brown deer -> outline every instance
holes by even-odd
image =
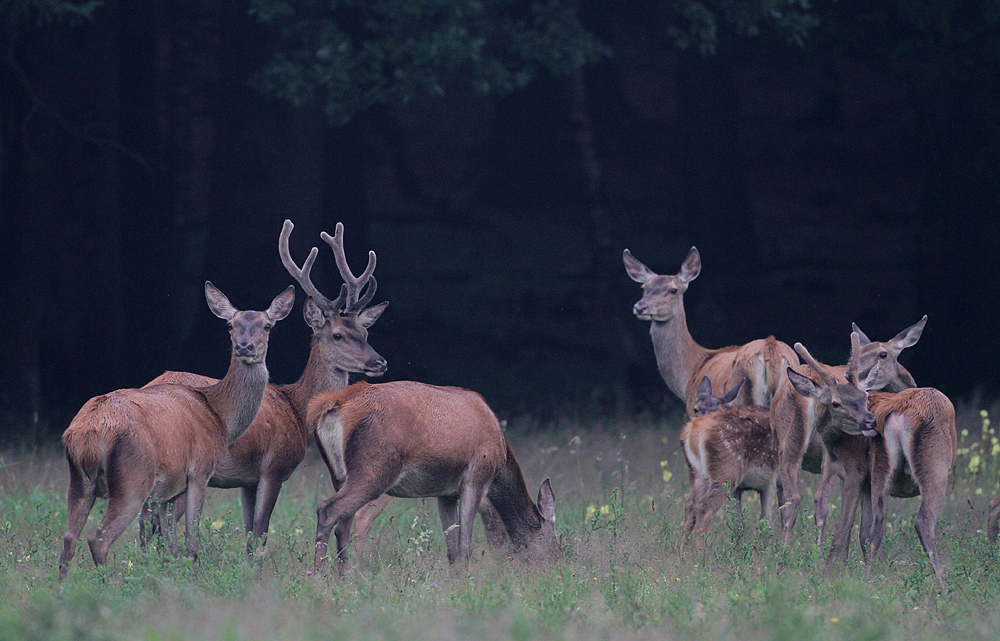
[[[783,545],[788,545],[801,501],[799,490],[799,469],[820,472],[825,453],[821,435],[841,425],[852,426],[864,424],[873,429],[875,419],[867,407],[867,392],[855,383],[859,364],[859,350],[852,352],[851,360],[843,375],[838,375],[827,366],[819,364],[800,343],[795,343],[795,350],[810,366],[787,367],[787,377],[780,385],[770,408],[770,423],[778,445],[777,493],[781,516]],[[872,367],[866,375],[865,383],[870,385],[878,375],[880,368]]]
[[[885,342],[872,341],[852,322],[852,330],[859,335],[859,354],[858,369],[859,377],[863,378],[876,366],[877,375],[868,391],[898,392],[916,386],[913,376],[897,360],[901,351],[916,344],[921,335],[927,320],[926,314],[920,321],[902,331],[889,341]],[[841,465],[831,465],[830,458],[824,452],[820,469],[821,479],[815,494],[815,519],[818,530],[818,542],[823,543],[830,501],[837,480],[842,487],[846,473]],[[847,369],[847,365],[830,368],[837,376],[845,376]]]
[[[330,534],[336,527],[338,570],[346,572],[348,538],[355,513],[363,506],[384,494],[405,498],[437,497],[449,563],[467,563],[471,556],[474,517],[484,495],[489,500],[504,525],[514,549],[526,548],[530,555],[544,557],[557,553],[558,541],[554,528],[556,502],[548,479],[543,480],[536,503],[531,502],[521,471],[495,416],[481,396],[468,390],[401,381],[374,385],[359,382],[338,393],[321,395],[309,404],[308,423],[314,427],[321,450],[343,483],[332,497],[318,505],[315,568],[319,570],[325,565]]]
[[[692,247],[678,274],[672,276],[656,274],[624,249],[623,258],[626,271],[633,280],[642,284],[643,296],[634,306],[634,314],[641,320],[651,321],[651,334],[659,370],[669,389],[686,404],[686,409],[691,416],[696,397],[696,387],[703,376],[708,376],[714,389],[728,390],[743,380],[747,381],[735,405],[768,407],[783,376],[785,364],[797,365],[799,361],[793,350],[786,344],[771,337],[756,340],[741,346],[707,349],[697,344],[688,330],[682,296],[689,285],[700,273],[701,261],[698,249]]]
[[[1000,534],[1000,494],[993,499],[989,505],[987,523],[987,537],[989,542],[996,543]]]
[[[727,488],[741,507],[742,492],[748,490],[759,492],[761,503],[761,519],[770,521],[777,461],[777,444],[770,428],[768,410],[757,407],[729,407],[741,384],[733,388],[723,397],[712,397],[712,385],[706,375],[699,384],[697,392],[699,399],[695,406],[698,415],[687,423],[682,430],[681,439],[689,471],[690,493],[685,505],[682,545],[694,530],[700,535],[707,532],[713,515],[727,501]],[[737,516],[742,519],[742,510],[737,507]]]
[[[289,314],[294,302],[294,287],[290,287],[273,300],[267,311],[239,311],[208,281],[204,291],[212,313],[227,321],[232,345],[231,362],[226,376],[213,386],[201,387],[167,384],[137,389],[123,389],[88,400],[74,418],[62,436],[69,465],[68,522],[60,564],[60,577],[65,577],[76,549],[76,544],[97,497],[109,499],[104,517],[88,541],[96,567],[105,564],[109,547],[118,539],[148,500],[160,506],[186,494],[185,522],[189,553],[197,555],[198,545],[195,531],[208,481],[229,446],[248,429],[258,412],[269,376],[265,362],[269,332],[274,324]]]
[[[338,391],[347,386],[350,371],[378,377],[386,370],[386,362],[367,342],[369,328],[386,308],[387,302],[366,308],[375,294],[377,283],[373,274],[376,264],[376,253],[370,250],[368,263],[362,275],[356,278],[348,266],[343,245],[343,224],[337,223],[333,238],[324,232],[320,236],[332,249],[343,283],[339,297],[332,301],[325,297],[311,281],[311,270],[319,251],[314,246],[300,269],[290,255],[289,240],[294,224],[286,219],[279,237],[279,254],[285,267],[307,295],[303,309],[304,319],[313,331],[308,361],[299,381],[288,385],[268,385],[257,417],[243,437],[231,445],[217,466],[208,485],[220,488],[241,488],[245,530],[249,534],[248,551],[256,543],[265,543],[271,515],[282,486],[304,458],[311,435],[304,421],[308,402],[319,394]],[[191,373],[167,371],[148,384],[176,383],[191,385],[211,385],[215,379]],[[143,532],[143,541],[161,528],[155,517],[150,533]],[[177,514],[184,510],[182,500],[174,508]]]
[[[859,501],[861,506],[860,544],[864,558],[868,561],[867,543],[872,542],[871,558],[878,558],[882,552],[885,530],[886,501],[889,495],[904,498],[922,495],[922,503],[913,524],[943,592],[948,591],[936,546],[936,524],[946,497],[947,484],[957,449],[954,406],[945,395],[933,388],[909,388],[897,393],[869,393],[869,408],[875,417],[875,426],[841,423],[823,432],[821,436],[832,461],[844,470],[843,509],[828,560],[828,566],[840,557],[846,562],[849,549],[849,540]],[[858,333],[852,333],[852,347],[858,346]],[[870,379],[861,386],[871,385]]]

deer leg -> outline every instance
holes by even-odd
[[[707,477],[697,477],[696,479],[692,473],[692,480],[689,495],[685,505],[685,513],[680,547],[682,554],[686,549],[688,540],[698,524],[698,515],[706,495],[711,487],[711,480]]]
[[[833,544],[827,560],[828,570],[839,557],[846,563],[848,557],[850,537],[856,515],[857,507],[861,490],[862,477],[848,477],[844,482],[842,489],[842,511],[840,521],[834,536]]]
[[[822,462],[821,479],[815,494],[815,521],[818,531],[817,545],[822,545],[825,535],[825,528],[829,512],[830,500],[839,479],[842,494],[844,480],[837,472],[828,453],[824,447]]]
[[[476,476],[480,478],[471,479],[464,482],[459,499],[459,511],[458,518],[460,540],[459,557],[462,562],[467,565],[471,559],[473,547],[474,526],[476,515],[479,510],[489,480],[483,472],[479,472]]]
[[[443,496],[438,498],[438,506],[443,535],[445,540],[449,565],[454,564],[460,555],[460,536],[459,497]]]
[[[776,485],[782,528],[782,544],[787,547],[790,543],[792,530],[796,522],[801,500],[799,488],[799,475],[804,453],[804,443],[794,447],[790,443],[785,451],[779,453],[779,464]]]
[[[885,447],[872,447],[869,466],[871,470],[871,491],[870,495],[872,518],[869,534],[871,545],[870,557],[872,562],[884,554],[882,547],[885,533],[885,520],[886,506],[892,474],[894,466],[890,462]]]
[[[314,563],[314,569],[318,572],[324,567],[327,557],[329,539],[332,531],[337,527],[337,558],[339,562],[339,573],[344,574],[346,570],[347,556],[347,547],[351,523],[356,512],[364,505],[380,496],[390,484],[381,484],[365,489],[360,482],[352,483],[350,476],[347,481],[334,496],[320,503],[317,509],[317,532]]]
[[[375,500],[368,503],[362,507],[354,517],[354,536],[353,543],[354,551],[358,558],[362,556],[373,521],[380,515],[387,505],[391,498],[388,494],[383,494]]]
[[[244,526],[244,531],[247,537],[247,551],[250,552],[253,545],[253,540],[255,532],[255,528],[256,506],[258,494],[258,485],[241,487],[241,503]]]
[[[185,531],[186,545],[189,556],[196,560],[198,556],[198,551],[200,547],[198,531],[199,527],[199,518],[204,504],[207,487],[207,478],[194,480],[189,479],[187,490],[187,500],[185,512]]]
[[[88,542],[95,566],[105,565],[109,548],[121,535],[139,513],[153,485],[153,479],[151,475],[141,486],[128,487],[121,483],[114,483],[119,487],[113,487],[109,478],[109,501],[102,521],[89,538]]]
[[[702,535],[706,534],[710,526],[712,517],[728,500],[726,489],[722,484],[712,484],[696,504],[696,512],[695,516],[696,532],[700,538]]]
[[[70,562],[75,555],[77,543],[91,511],[96,500],[96,485],[88,479],[70,462],[70,483],[68,495],[68,523],[67,530],[63,538],[64,546],[59,565],[59,576],[60,580],[64,579],[68,571]]]
[[[1000,531],[1000,494],[990,502],[989,507],[987,521],[987,537],[989,542],[993,543],[997,542]]]
[[[917,534],[933,568],[937,579],[943,593],[947,593],[949,589],[945,579],[936,545],[936,524],[946,497],[948,477],[950,462],[937,466],[933,466],[928,470],[914,471],[922,497],[921,506],[915,519],[914,524]],[[949,452],[944,446],[936,451]]]
[[[175,555],[177,548],[177,530],[176,525],[178,521],[178,515],[186,512],[187,500],[186,489],[184,493],[167,502],[162,503],[157,507],[160,515],[161,531],[161,536],[165,537],[171,555]]]
[[[263,475],[258,486],[256,496],[256,506],[252,532],[257,541],[257,545],[261,547],[266,545],[271,517],[282,487],[283,482]]]
[[[871,533],[873,521],[873,515],[871,489],[871,484],[867,483],[862,487],[860,499],[861,517],[859,532],[859,544],[865,564],[870,567],[869,545],[871,540]]]
[[[695,525],[696,487],[697,480],[693,468],[688,463],[689,475],[689,493],[685,503],[681,534],[681,550],[684,550],[686,540],[694,529]]]
[[[769,525],[773,525],[773,505],[776,489],[776,481],[773,477],[765,487],[759,491],[761,506],[760,520],[768,522]]]

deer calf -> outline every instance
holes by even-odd
[[[338,393],[322,395],[310,402],[307,421],[314,428],[319,445],[337,478],[344,481],[335,494],[318,506],[315,569],[320,570],[326,562],[330,533],[335,529],[340,573],[345,572],[348,539],[354,515],[362,507],[384,494],[404,498],[436,497],[450,563],[467,563],[471,556],[474,518],[484,494],[500,518],[515,549],[524,548],[533,556],[551,556],[559,550],[555,529],[555,500],[548,478],[543,481],[535,505],[529,496],[519,467],[496,418],[482,397],[468,390],[401,381],[374,385],[359,382]]]
[[[105,564],[108,550],[149,500],[163,513],[166,505],[184,494],[186,498],[185,522],[189,553],[196,556],[198,545],[195,535],[196,521],[204,501],[207,484],[228,445],[243,434],[258,412],[268,379],[265,361],[269,332],[274,324],[288,315],[294,302],[294,288],[289,287],[264,311],[238,311],[221,292],[208,281],[204,288],[210,311],[227,322],[232,347],[229,371],[217,384],[207,387],[165,384],[139,389],[123,389],[88,400],[70,423],[62,437],[69,466],[68,521],[60,563],[60,578],[65,577],[76,550],[76,544],[97,497],[109,499],[104,517],[88,541],[94,562],[98,566]]]
[[[761,519],[770,521],[777,461],[777,446],[769,424],[768,410],[757,407],[730,407],[743,382],[733,388],[723,397],[712,397],[712,383],[705,375],[698,387],[695,408],[698,415],[686,424],[681,433],[681,439],[689,471],[690,493],[685,505],[683,536],[685,541],[694,530],[703,535],[707,531],[714,513],[727,501],[726,487],[741,505],[742,492],[748,490],[759,492],[761,503]]]

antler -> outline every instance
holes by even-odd
[[[317,247],[312,247],[308,256],[304,263],[302,268],[299,268],[290,255],[289,246],[289,238],[294,226],[290,220],[286,219],[279,237],[279,254],[286,269],[297,282],[306,294],[314,299],[318,304],[329,309],[339,309],[339,302],[335,308],[333,303],[322,294],[311,281],[310,273],[318,253]],[[337,300],[341,301],[345,296],[346,284],[341,287],[341,293]]]
[[[797,342],[794,346],[795,350],[820,377],[826,386],[832,387],[837,385],[836,377],[825,367],[815,360],[805,347],[801,343]]]
[[[321,232],[320,236],[333,250],[338,268],[345,283],[336,302],[338,306],[343,305],[343,312],[352,313],[360,311],[371,302],[377,287],[377,282],[373,274],[376,264],[376,253],[370,249],[368,263],[366,269],[358,278],[354,276],[347,263],[343,245],[343,224],[338,221],[333,238],[325,232]],[[359,296],[367,284],[363,298]]]

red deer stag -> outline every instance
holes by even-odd
[[[297,382],[287,385],[268,385],[257,417],[243,437],[231,445],[217,466],[208,485],[220,488],[241,488],[245,530],[249,534],[248,551],[256,541],[265,543],[271,515],[283,483],[287,480],[304,458],[311,435],[304,422],[308,402],[319,394],[338,391],[347,387],[349,372],[379,377],[386,369],[386,362],[368,343],[368,329],[386,308],[387,302],[365,308],[375,295],[377,283],[373,274],[376,264],[376,252],[370,251],[367,267],[359,277],[354,276],[347,263],[343,245],[343,224],[337,223],[333,238],[324,232],[320,236],[332,249],[343,283],[339,297],[332,301],[325,297],[311,281],[311,270],[319,251],[314,246],[300,269],[292,258],[289,249],[289,237],[295,225],[286,219],[279,237],[279,254],[285,267],[307,295],[303,309],[304,319],[313,331],[310,352],[305,369]],[[216,379],[185,372],[166,372],[148,384],[177,383],[191,385],[211,385]],[[180,502],[175,508],[178,513],[183,509]]]
[[[555,500],[548,478],[543,481],[535,504],[530,500],[520,468],[502,432],[498,420],[481,396],[468,390],[403,381],[372,385],[359,382],[338,393],[321,395],[309,404],[308,421],[316,431],[318,443],[343,484],[331,498],[320,503],[317,509],[315,568],[319,571],[325,564],[331,531],[336,530],[338,567],[342,574],[346,569],[348,538],[355,512],[383,494],[405,498],[438,497],[438,505],[450,563],[467,563],[471,556],[474,518],[484,494],[495,509],[515,549],[526,548],[532,556],[550,556],[559,550],[555,527]]]
[[[698,386],[695,410],[699,415],[688,422],[682,430],[681,439],[689,471],[690,491],[685,507],[682,548],[692,532],[697,531],[699,535],[707,532],[713,515],[727,501],[726,486],[740,505],[743,491],[753,490],[759,493],[761,502],[761,519],[770,521],[777,461],[777,445],[769,425],[768,409],[756,407],[728,407],[736,395],[742,382],[722,397],[712,397],[712,384],[706,375]],[[742,510],[738,508],[737,515],[742,519]]]
[[[788,546],[801,500],[799,489],[799,470],[803,468],[818,472],[825,453],[821,435],[844,424],[848,430],[863,423],[873,429],[875,419],[867,407],[868,393],[855,383],[858,369],[858,352],[854,352],[845,371],[846,377],[837,375],[828,367],[816,362],[801,343],[795,343],[795,351],[814,366],[787,367],[787,382],[782,381],[770,409],[770,421],[778,446],[777,492],[781,515],[783,544]],[[869,371],[864,383],[871,384],[878,375],[879,368],[873,367]]]
[[[700,274],[701,262],[698,250],[692,247],[678,274],[672,276],[656,274],[624,249],[623,258],[626,270],[632,280],[642,284],[643,296],[634,306],[633,312],[639,319],[651,321],[651,334],[659,370],[669,389],[684,402],[690,416],[696,399],[696,387],[703,376],[708,376],[714,389],[726,391],[746,379],[736,405],[768,407],[783,374],[785,364],[798,365],[798,358],[789,346],[771,337],[755,340],[744,345],[708,350],[695,342],[687,327],[683,296],[690,282]]]
[[[273,300],[267,311],[238,311],[210,281],[204,288],[211,312],[227,321],[233,350],[228,373],[217,384],[206,387],[167,384],[137,389],[123,389],[90,399],[74,418],[62,437],[69,465],[68,522],[60,564],[60,577],[65,577],[76,549],[76,544],[97,497],[109,499],[104,517],[88,541],[95,565],[104,565],[111,546],[149,500],[161,511],[164,504],[186,494],[185,522],[189,553],[196,555],[198,547],[195,529],[204,500],[207,483],[229,446],[248,429],[258,412],[269,376],[265,362],[269,332],[274,324],[289,314],[294,302],[294,287],[290,287]]]
[[[821,435],[831,460],[844,470],[843,509],[828,560],[828,566],[840,557],[846,562],[849,549],[849,540],[859,501],[861,505],[860,545],[864,559],[869,559],[867,544],[872,541],[871,558],[878,558],[883,551],[887,496],[907,498],[922,495],[922,502],[914,522],[915,530],[944,593],[948,591],[936,546],[936,524],[946,497],[947,485],[957,448],[954,407],[945,395],[933,388],[909,388],[897,393],[870,392],[868,405],[875,418],[875,425],[841,423],[824,431]],[[858,349],[858,333],[852,333],[852,349]],[[808,358],[811,367],[821,367]],[[866,387],[872,383],[869,379],[861,386]]]

